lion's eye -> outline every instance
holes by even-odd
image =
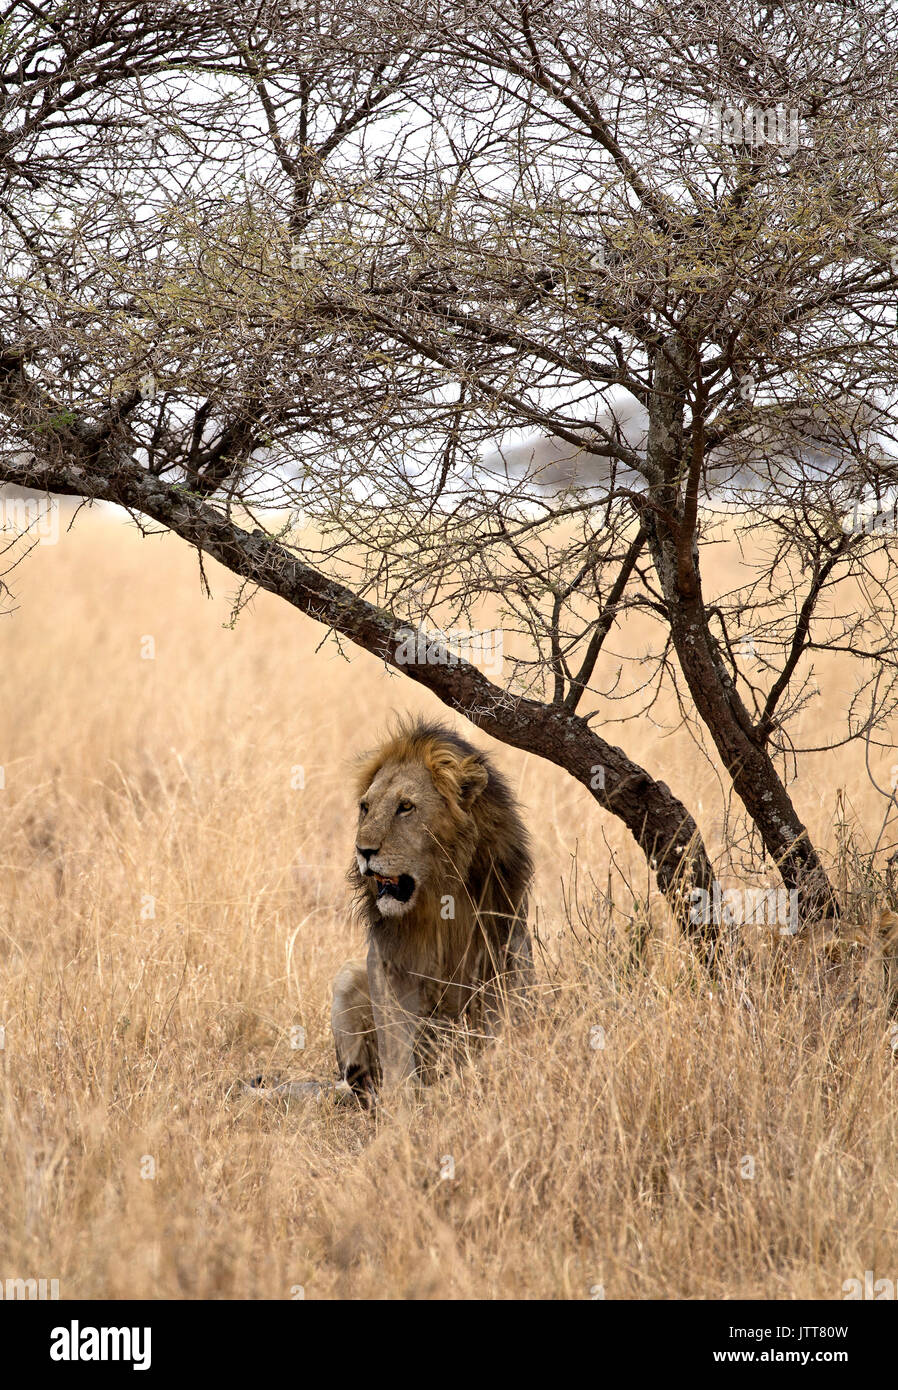
[[[407,800],[402,800],[397,807],[397,814],[404,814],[413,811],[415,808],[414,804]]]
[[[362,815],[367,814],[369,808],[369,804],[365,801],[361,801],[359,808]]]

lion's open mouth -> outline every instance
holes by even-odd
[[[415,889],[415,881],[413,877],[405,873],[394,877],[388,877],[374,874],[377,899],[391,897],[402,903],[408,903]]]

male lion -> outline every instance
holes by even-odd
[[[520,995],[533,969],[527,922],[527,892],[533,872],[528,837],[508,785],[482,752],[437,723],[407,724],[362,764],[358,782],[360,797],[355,862],[349,876],[368,937],[368,959],[346,962],[335,979],[332,1019],[338,1062],[344,1081],[360,1096],[414,1077],[430,1079],[446,1046],[465,1038],[488,1036],[495,1031],[503,995]]]
[[[357,913],[367,928],[368,959],[345,962],[334,982],[332,1023],[343,1092],[350,1090],[367,1105],[377,1092],[410,1080],[433,1080],[442,1059],[495,1032],[505,998],[520,997],[532,974],[532,952],[526,917],[532,866],[528,836],[507,783],[481,751],[438,723],[406,723],[362,764],[358,778],[359,808],[355,860],[349,878],[354,888]],[[291,1083],[269,1089],[281,1094],[319,1093],[331,1089],[314,1083]]]

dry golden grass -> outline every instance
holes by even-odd
[[[349,756],[378,739],[392,710],[438,710],[436,703],[362,654],[345,661],[311,624],[263,594],[232,632],[226,625],[234,579],[210,567],[215,601],[200,596],[194,556],[170,537],[143,541],[116,520],[85,518],[54,547],[40,547],[15,576],[19,609],[0,624],[2,891],[0,898],[0,1092],[0,1277],[58,1278],[63,1298],[225,1298],[457,1298],[607,1298],[839,1297],[846,1278],[898,1275],[898,1099],[886,1008],[875,970],[852,958],[828,976],[821,956],[751,953],[712,988],[650,906],[657,934],[641,949],[646,871],[623,833],[563,772],[501,747],[493,750],[519,790],[537,846],[536,914],[543,943],[538,1017],[414,1107],[368,1115],[307,1104],[280,1107],[247,1099],[237,1081],[259,1071],[293,1077],[332,1076],[329,981],[343,957],[359,950],[344,885],[355,806],[344,779]],[[702,815],[711,842],[723,811],[717,779],[681,733],[668,737],[644,720],[621,741]],[[831,824],[840,787],[861,835],[876,833],[883,811],[854,755],[810,766],[795,795],[817,838],[836,851]],[[824,689],[821,723],[835,715],[845,694],[836,669]],[[613,854],[612,906],[593,899],[590,877],[605,890]],[[290,1048],[294,1027],[305,1028],[305,1050]]]

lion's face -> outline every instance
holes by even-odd
[[[423,891],[445,874],[446,864],[443,849],[451,835],[451,823],[447,804],[435,786],[428,768],[418,763],[390,761],[377,771],[361,798],[356,843],[356,868],[382,917],[400,917],[410,911]]]

